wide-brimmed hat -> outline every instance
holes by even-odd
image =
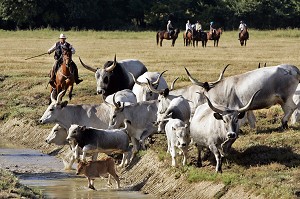
[[[59,39],[67,39],[67,38],[62,32],[59,37]]]

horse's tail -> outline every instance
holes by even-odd
[[[158,33],[157,31],[156,38],[157,46],[159,43],[159,31]]]

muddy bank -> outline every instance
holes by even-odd
[[[187,182],[184,175],[179,175],[171,168],[169,164],[159,160],[156,153],[149,149],[146,154],[141,158],[131,167],[120,172],[120,175],[123,181],[122,184],[136,184],[135,190],[161,198],[234,198],[261,198],[263,197],[258,197],[251,193],[251,191],[246,192],[242,187],[231,187],[230,189],[223,184],[219,183],[207,182],[191,183]],[[68,151],[68,147],[57,147],[53,145],[49,145],[44,141],[50,130],[51,129],[44,129],[36,126],[34,121],[22,120],[24,121],[13,119],[1,124],[0,134],[1,138],[16,145],[21,145],[33,149],[41,150],[43,153],[55,155],[62,158]]]

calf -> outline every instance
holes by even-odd
[[[167,138],[168,150],[167,152],[171,152],[170,153],[172,157],[172,166],[176,167],[176,160],[175,158],[176,154],[175,147],[179,148],[183,153],[183,165],[187,164],[186,163],[188,148],[188,144],[190,143],[190,139],[189,134],[188,125],[183,122],[182,120],[178,119],[167,119],[168,122],[167,122],[165,126],[165,130]]]
[[[82,159],[85,160],[86,155],[91,153],[96,155],[100,152],[108,154],[115,153],[123,153],[123,158],[120,166],[122,166],[127,162],[128,153],[130,150],[129,143],[129,139],[127,133],[127,123],[131,123],[127,120],[124,120],[125,127],[121,129],[112,129],[106,130],[76,125],[71,125],[68,135],[67,140],[70,142],[74,142],[78,144],[75,147],[75,158],[79,160],[78,149],[81,148],[83,153]]]
[[[45,141],[49,144],[53,143],[60,146],[63,145],[68,144],[68,142],[66,140],[67,136],[67,132],[65,128],[61,127],[59,124],[56,124],[52,129],[48,136],[47,137]]]
[[[108,173],[109,175],[108,180],[108,184],[111,184],[111,177],[112,175],[115,180],[117,185],[117,188],[120,188],[120,181],[118,175],[116,174],[115,165],[113,158],[109,157],[105,157],[107,158],[96,161],[83,162],[79,162],[77,169],[76,175],[82,174],[86,175],[85,176],[88,180],[88,187],[94,190],[96,190],[94,186],[94,181],[96,177],[99,177],[104,175]]]
[[[258,94],[258,90],[251,98],[249,102],[243,107],[239,109],[233,110],[226,107],[222,107],[222,110],[213,106],[209,99],[207,97],[207,103],[201,105],[197,108],[193,117],[190,124],[190,134],[194,141],[197,145],[198,151],[198,160],[197,165],[200,166],[202,165],[201,160],[201,150],[205,147],[209,148],[211,152],[215,155],[216,163],[216,172],[222,172],[222,158],[228,151],[238,136],[239,128],[239,124],[238,120],[244,117],[246,111],[250,108],[254,98]]]

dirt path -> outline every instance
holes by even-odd
[[[190,183],[186,181],[185,176],[181,175],[179,176],[171,170],[170,165],[160,161],[154,151],[148,150],[146,154],[131,167],[121,171],[121,177],[124,184],[136,184],[133,189],[137,191],[141,191],[147,194],[148,193],[156,197],[163,198],[212,198],[262,198],[254,195],[250,192],[245,192],[242,187],[236,187],[228,189],[224,184],[219,183],[208,182]],[[0,130],[0,136],[4,139],[12,143],[32,148],[33,149],[37,149],[47,154],[53,154],[61,158],[67,151],[67,147],[62,148],[46,144],[44,141],[50,130],[48,129],[42,129],[37,126],[31,121],[21,121],[14,119],[3,124]],[[31,168],[25,165],[24,168],[20,167],[15,170],[30,173],[41,169],[40,173],[46,173],[50,171],[42,166],[38,168]],[[63,166],[61,162],[57,162],[55,165],[59,165]],[[54,168],[53,172],[58,172]],[[13,163],[10,167],[14,167]],[[38,158],[44,158],[42,156]]]

